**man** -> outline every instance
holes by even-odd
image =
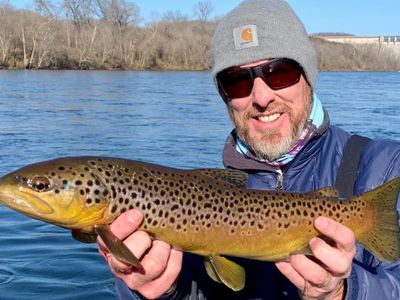
[[[278,189],[289,191],[307,192],[326,186],[334,186],[344,149],[351,135],[329,124],[329,118],[314,90],[317,74],[317,57],[302,24],[289,6],[281,0],[246,0],[222,19],[215,32],[212,45],[213,75],[219,91],[228,108],[229,114],[235,125],[235,129],[228,139],[224,149],[224,163],[226,167],[241,169],[249,173],[248,187],[269,190]],[[137,230],[143,217],[138,211],[129,211],[112,223],[112,229],[142,261],[144,271],[133,270],[110,255],[100,240],[100,248],[117,280],[117,292],[120,299],[162,298],[169,299],[337,299],[400,299],[400,261],[390,264],[379,260],[355,242],[354,234],[350,229],[328,218],[320,217],[315,220],[315,228],[334,242],[328,243],[319,238],[314,238],[309,243],[313,256],[293,255],[287,260],[275,263],[236,259],[246,270],[246,286],[241,292],[232,292],[222,285],[214,282],[205,273],[201,258],[172,249],[170,245],[160,241],[152,241],[146,233]],[[400,142],[371,140],[365,148],[360,159],[354,193],[359,194],[400,175]]]

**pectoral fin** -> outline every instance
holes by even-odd
[[[209,256],[205,258],[205,265],[208,275],[215,281],[224,283],[228,287],[235,291],[238,291],[244,288],[245,282],[245,270],[239,265],[223,257],[219,256]]]
[[[207,273],[214,281],[219,283],[223,283],[220,279],[213,266],[210,261],[209,257],[205,257],[204,259],[204,263]]]
[[[126,246],[121,240],[112,233],[108,225],[96,225],[95,228],[96,233],[100,236],[110,253],[115,257],[126,264],[131,265],[138,269],[142,269],[140,262]]]
[[[95,243],[97,238],[97,234],[93,233],[88,233],[78,230],[73,230],[75,229],[71,230],[71,234],[74,239],[79,241],[83,243]]]

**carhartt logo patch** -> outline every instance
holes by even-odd
[[[234,34],[234,38],[235,46],[236,50],[241,50],[246,48],[258,46],[258,42],[257,29],[256,25],[246,25],[241,27],[234,29],[233,34]]]

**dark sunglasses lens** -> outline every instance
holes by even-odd
[[[244,69],[234,69],[232,70],[228,70],[223,72],[218,75],[217,79],[219,83],[220,87],[226,95],[230,98],[239,98],[248,96],[251,92],[253,84],[249,71]]]
[[[263,67],[262,72],[264,76],[264,79],[270,88],[274,90],[282,89],[290,86],[298,82],[300,79],[302,71],[300,67],[289,61],[277,61]]]
[[[274,90],[277,90],[285,88],[295,84],[299,81],[302,73],[302,68],[294,61],[285,58],[281,59],[276,59],[259,66],[251,68],[237,68],[225,70],[217,75],[217,80],[222,93],[229,98],[238,98],[250,96],[253,86],[253,77],[250,72],[255,72],[257,76],[261,77],[270,88]]]

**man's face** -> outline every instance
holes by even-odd
[[[231,118],[241,138],[254,151],[257,156],[271,161],[277,159],[283,154],[288,152],[292,146],[298,139],[305,124],[310,115],[311,105],[311,89],[302,74],[300,81],[289,87],[277,90],[273,90],[259,77],[255,78],[252,91],[249,96],[240,98],[234,98],[228,102],[228,110]],[[265,62],[265,60],[255,63],[242,66],[244,67],[253,67]]]

